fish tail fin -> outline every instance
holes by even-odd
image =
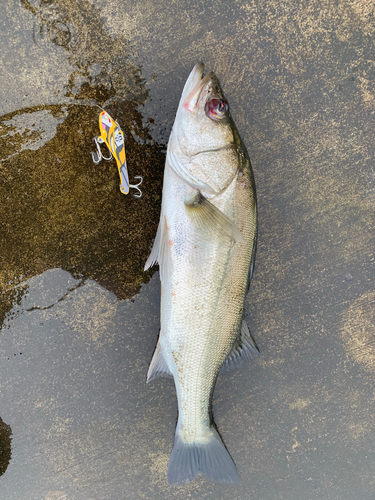
[[[168,483],[171,485],[178,485],[187,483],[194,479],[199,473],[203,474],[214,482],[227,484],[239,482],[239,476],[235,465],[229,453],[225,447],[219,435],[214,427],[211,427],[212,434],[210,439],[203,443],[199,442],[195,443],[187,443],[182,439],[177,429],[175,439],[168,466]]]

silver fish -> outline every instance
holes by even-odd
[[[249,158],[229,112],[229,106],[216,75],[212,72],[204,76],[204,63],[197,63],[193,69],[184,87],[168,145],[164,175],[163,194],[160,221],[152,250],[144,269],[159,262],[161,285],[161,327],[158,341],[148,372],[148,381],[160,375],[173,375],[178,401],[178,422],[168,468],[168,482],[173,485],[189,482],[200,473],[219,483],[234,483],[239,481],[237,469],[216,430],[211,411],[211,405],[215,382],[220,371],[235,366],[244,359],[259,354],[244,319],[244,299],[253,270],[257,233],[257,211],[254,179]]]

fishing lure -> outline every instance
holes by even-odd
[[[139,184],[130,184],[127,168],[124,136],[123,132],[118,124],[110,116],[104,109],[99,116],[99,122],[100,136],[95,137],[94,140],[97,148],[97,152],[92,152],[92,157],[95,164],[98,164],[102,159],[106,160],[110,160],[114,157],[116,159],[120,180],[120,191],[124,194],[129,194],[129,188],[135,188],[139,192],[133,196],[139,198],[143,195],[139,187],[143,183],[143,178],[140,176],[135,176],[135,179],[139,180]],[[109,158],[103,155],[99,145],[103,143],[107,145],[110,153]]]

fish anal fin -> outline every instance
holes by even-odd
[[[169,369],[166,363],[163,353],[162,348],[159,341],[158,342],[150,364],[147,376],[147,383],[154,379],[161,376],[168,377],[172,377],[172,374]]]
[[[254,341],[251,336],[249,329],[246,322],[245,318],[243,317],[241,325],[241,329],[239,337],[232,349],[225,362],[220,372],[224,372],[238,366],[249,359],[259,356],[259,351]]]
[[[220,234],[230,238],[237,242],[245,243],[245,239],[233,221],[199,192],[190,200],[185,200],[185,205],[188,215],[200,231],[208,236]]]

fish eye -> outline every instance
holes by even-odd
[[[215,99],[208,100],[205,106],[205,111],[207,116],[215,120],[219,120],[227,116],[227,114],[229,110],[229,105],[227,99],[222,99],[224,100],[213,98]]]

